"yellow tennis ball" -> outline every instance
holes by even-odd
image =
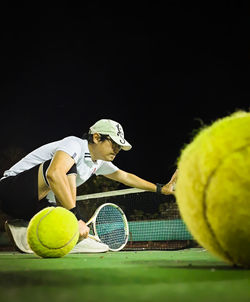
[[[178,164],[178,177],[176,187],[176,195],[177,201],[181,214],[191,233],[200,244],[209,251],[229,263],[241,266],[250,267],[250,113],[244,112],[237,112],[232,115],[216,121],[210,126],[201,131],[190,144],[185,147],[180,157]]]
[[[64,208],[60,207],[47,207],[39,212],[33,217],[29,223],[27,231],[27,237],[28,243],[31,249],[39,256],[45,258],[53,258],[62,257],[68,253],[74,247],[78,240],[79,236],[79,229],[78,222],[74,214]]]

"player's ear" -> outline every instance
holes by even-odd
[[[96,145],[99,141],[100,143],[100,134],[96,133],[94,133],[93,136],[93,141]]]

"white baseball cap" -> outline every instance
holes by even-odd
[[[109,135],[112,140],[119,145],[120,145],[123,150],[127,151],[131,149],[133,147],[125,140],[124,136],[124,132],[122,127],[119,123],[109,119],[102,119],[98,121],[94,124],[94,125],[90,127],[89,133],[92,134],[97,133],[105,135]]]

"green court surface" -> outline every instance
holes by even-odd
[[[189,249],[178,251],[151,251],[129,252],[113,252],[102,254],[69,254],[63,258],[51,259],[42,259],[32,255],[7,252],[0,252],[0,302],[15,301],[32,301],[36,302],[45,301],[65,301],[70,302],[78,301],[85,302],[128,301],[132,302],[141,301],[159,302],[164,301],[200,301],[204,302],[209,301],[240,301],[250,301],[250,270],[234,268],[218,260],[202,249]]]

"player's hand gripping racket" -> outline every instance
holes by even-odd
[[[128,240],[129,234],[129,230],[128,223],[126,217],[124,213],[120,207],[112,203],[105,203],[97,208],[94,214],[91,219],[87,223],[87,224],[94,235],[89,234],[88,238],[89,237],[96,240],[108,245],[111,251],[118,251],[122,249],[126,244]]]

